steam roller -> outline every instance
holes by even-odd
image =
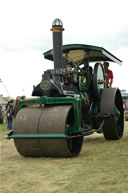
[[[54,19],[51,30],[53,35],[53,49],[50,50],[44,53],[45,60],[46,59],[54,62],[54,68],[44,71],[42,78],[39,84],[33,87],[32,97],[22,101],[19,101],[18,106],[18,113],[15,120],[13,131],[10,132],[7,137],[9,139],[14,139],[14,143],[17,150],[22,156],[29,157],[39,157],[43,156],[54,157],[73,157],[79,155],[82,147],[84,136],[90,135],[95,132],[103,135],[106,140],[118,140],[123,137],[124,123],[123,101],[119,88],[108,88],[106,84],[106,77],[103,64],[106,61],[113,63],[121,64],[122,61],[103,48],[95,46],[83,44],[73,44],[63,45],[62,42],[63,22],[59,19]],[[82,66],[85,61],[87,62],[87,66]]]

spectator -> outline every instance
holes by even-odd
[[[111,87],[113,82],[113,72],[112,71],[108,69],[109,65],[109,63],[108,62],[104,62],[104,67],[106,79],[106,83],[107,87]]]
[[[18,102],[22,99],[20,98],[22,97],[18,96],[17,95],[14,107],[14,118],[15,118],[18,111]]]
[[[21,95],[21,100],[25,100],[26,98],[27,97],[23,95],[22,97]]]
[[[2,105],[0,105],[0,124],[3,124],[4,120],[4,117],[3,112]]]
[[[6,110],[7,122],[7,127],[10,131],[12,129],[13,123],[13,117],[14,113],[13,104],[14,101],[12,100],[8,102],[7,111]]]

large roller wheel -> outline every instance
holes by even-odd
[[[42,108],[29,107],[24,108],[19,111],[16,118],[14,128],[14,134],[67,134],[67,125],[71,127],[74,123],[74,111],[72,107],[73,106],[65,105],[63,106],[58,106],[46,107]],[[72,137],[61,139],[51,138],[53,139],[14,139],[14,142],[17,149],[20,154],[24,156],[39,157],[39,156],[66,157],[70,157],[77,156],[80,152],[83,140],[83,137],[79,136],[72,138]]]
[[[123,136],[124,126],[124,116],[123,107],[123,103],[120,91],[118,88],[105,88],[102,93],[101,100],[100,109],[101,107],[101,113],[104,115],[108,116],[108,118],[105,118],[103,128],[103,133],[105,138],[108,139],[112,140],[119,139]]]

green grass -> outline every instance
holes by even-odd
[[[7,132],[6,125],[0,125],[0,193],[128,193],[128,176],[127,172],[128,164],[128,123],[125,122],[125,129],[124,136],[121,140],[113,141],[109,141],[105,140],[102,134],[94,134],[90,136],[84,138],[83,146],[81,152],[79,156],[75,158],[34,158],[25,158],[20,155],[17,151],[14,144],[13,140],[9,140],[5,139]]]

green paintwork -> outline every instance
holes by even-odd
[[[64,134],[14,134],[10,136],[8,136],[8,139],[12,139],[10,138],[17,139],[65,139],[68,137]]]
[[[71,104],[73,106],[74,112],[75,122],[72,128],[70,125],[66,125],[66,135],[62,134],[14,134],[10,136],[8,136],[9,140],[10,138],[19,139],[36,139],[41,138],[48,139],[46,138],[53,139],[62,139],[67,138],[70,134],[72,132],[80,132],[81,126],[81,109],[83,101],[83,97],[82,93],[76,93],[76,97],[54,97],[56,98],[52,97],[42,96],[43,97],[32,98],[27,100],[21,101],[19,101],[18,106],[19,110],[24,107],[26,106],[39,105],[43,105],[41,104],[47,105],[51,104],[58,105],[58,104],[63,105]],[[88,96],[83,96],[86,98],[88,98]],[[85,100],[87,103],[88,104],[88,100]]]
[[[74,109],[75,122],[74,129],[75,131],[80,129],[81,127],[81,110],[82,102],[82,98],[79,94],[79,99],[77,96],[76,98],[70,97],[51,97],[43,96],[39,98],[35,98],[22,101],[19,102],[18,105],[19,110],[23,107],[27,105],[27,106],[30,105],[36,105],[34,104],[39,105],[43,104],[45,105],[54,104],[54,105],[58,104],[62,105],[67,104],[72,104]]]

